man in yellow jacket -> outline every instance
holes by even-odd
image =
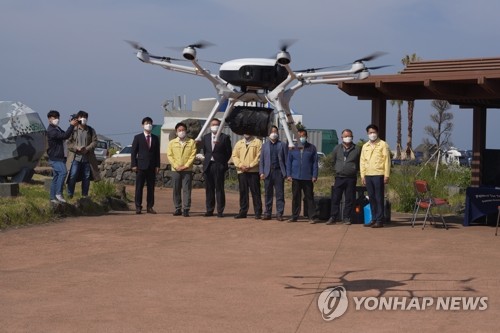
[[[187,125],[183,123],[178,123],[175,127],[177,137],[169,142],[167,150],[167,155],[172,172],[173,201],[175,209],[174,216],[181,216],[188,217],[191,204],[192,174],[193,174],[192,169],[196,154],[196,144],[194,140],[187,137]],[[181,198],[181,191],[182,193],[182,201]]]
[[[232,160],[237,169],[240,195],[239,197],[240,205],[239,213],[234,217],[238,219],[246,218],[249,207],[249,190],[251,192],[255,215],[255,219],[261,219],[262,215],[262,205],[260,184],[259,167],[260,158],[262,147],[262,141],[250,135],[245,134],[243,139],[239,140],[234,146],[232,154]]]
[[[364,225],[368,227],[378,228],[383,227],[384,219],[384,184],[388,184],[390,173],[390,150],[388,144],[384,141],[378,138],[378,127],[371,123],[366,129],[369,141],[363,145],[360,158],[360,171],[362,184],[366,186],[369,197],[372,219],[369,224]]]

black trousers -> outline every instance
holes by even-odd
[[[309,219],[313,219],[315,211],[314,197],[313,190],[313,184],[312,180],[304,180],[292,179],[292,218],[298,218],[300,214],[302,197],[302,191],[308,207],[308,214]]]
[[[260,178],[258,172],[244,172],[239,174],[238,174],[240,197],[240,206],[239,215],[247,215],[249,208],[249,191],[251,192],[255,216],[262,216],[262,204],[261,193]]]
[[[281,169],[272,169],[269,175],[265,178],[264,182],[265,198],[265,216],[271,216],[272,212],[273,200],[274,192],[276,196],[276,216],[282,216],[284,212],[285,201],[284,188],[284,178],[282,174]]]
[[[226,167],[224,164],[218,163],[212,160],[204,173],[205,186],[206,198],[206,212],[213,213],[216,203],[217,205],[217,213],[223,214],[225,207],[225,194],[224,187]]]
[[[143,189],[146,182],[147,188],[147,200],[146,198],[148,208],[152,208],[154,205],[154,192],[156,177],[155,168],[152,168],[144,170],[138,170],[136,175],[135,190],[135,204],[136,208],[142,208],[143,193]]]
[[[371,211],[372,215],[372,221],[379,223],[384,223],[384,176],[365,176],[366,186],[369,198]]]
[[[343,219],[347,220],[351,219],[353,211],[354,204],[356,193],[355,191],[357,178],[352,177],[336,177],[332,195],[331,217],[337,220],[340,216],[340,202],[344,193],[344,202]]]

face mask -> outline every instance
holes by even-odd
[[[353,139],[352,137],[343,137],[343,139],[342,139],[344,143],[351,143]]]
[[[251,137],[251,136],[246,134],[245,133],[244,138],[248,141]]]
[[[178,133],[177,131],[177,135],[180,139],[184,139],[186,136],[186,131],[179,131]]]
[[[50,122],[55,126],[58,126],[59,122],[59,119],[54,119]]]
[[[81,117],[80,122],[82,125],[86,125],[87,123],[87,118],[82,118]]]
[[[215,134],[218,131],[219,127],[218,125],[213,125],[215,126],[211,126],[210,131],[211,129],[211,132]]]
[[[372,133],[368,135],[368,137],[370,141],[374,141],[377,140],[378,137],[376,133]]]
[[[151,131],[153,126],[151,125],[153,124],[145,124],[143,127],[145,131]]]
[[[305,144],[307,142],[307,138],[305,137],[300,137],[300,143]]]
[[[276,133],[271,133],[269,136],[271,140],[276,140],[278,138],[278,134]]]

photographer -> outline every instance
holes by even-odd
[[[66,153],[64,145],[64,141],[70,137],[74,130],[74,128],[77,124],[77,120],[75,119],[70,120],[70,125],[65,133],[59,126],[58,127],[60,115],[58,111],[54,110],[50,110],[47,115],[49,125],[47,129],[48,146],[47,151],[49,164],[52,168],[53,177],[50,188],[50,201],[53,203],[66,202],[62,195],[64,182],[67,174],[66,164]]]
[[[67,163],[69,167],[68,188],[68,197],[73,198],[76,182],[82,180],[82,196],[86,197],[88,194],[91,180],[99,181],[100,177],[97,160],[94,153],[94,150],[97,145],[97,135],[94,129],[87,125],[88,117],[88,113],[84,111],[79,111],[75,117],[78,121],[78,125],[73,132],[68,141],[68,149],[69,151]]]

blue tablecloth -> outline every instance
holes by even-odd
[[[465,208],[465,212],[463,225],[467,226],[475,220],[481,217],[498,212],[498,206],[500,206],[500,188],[484,187],[469,187],[466,189]]]

